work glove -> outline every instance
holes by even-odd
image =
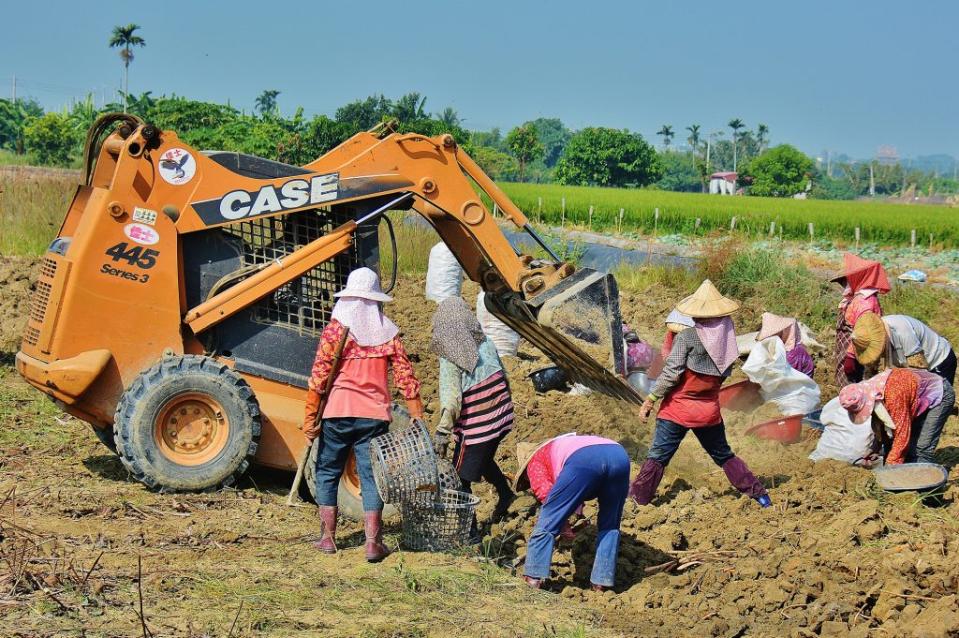
[[[312,389],[307,391],[305,404],[304,421],[302,430],[308,442],[311,443],[319,436],[321,429],[321,423],[319,411],[321,397],[319,393]]]
[[[445,459],[447,454],[450,442],[450,438],[452,427],[452,419],[448,410],[443,409],[441,415],[439,423],[433,437],[433,443],[434,451],[440,459]]]
[[[450,442],[450,438],[449,433],[438,431],[434,433],[432,439],[433,447],[436,454],[439,459],[446,459]]]
[[[421,397],[417,396],[406,400],[406,406],[411,420],[417,420],[422,421],[424,417],[424,411]]]

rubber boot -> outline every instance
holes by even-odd
[[[647,459],[642,466],[638,475],[631,484],[627,495],[641,505],[646,505],[650,503],[655,496],[658,487],[663,477],[665,466],[661,463],[651,459]]]
[[[516,494],[509,490],[498,493],[498,499],[491,516],[491,522],[497,522],[505,518],[508,513],[509,508],[516,498]]]
[[[338,510],[337,506],[321,506],[318,507],[318,513],[321,523],[321,538],[318,542],[314,542],[313,546],[323,553],[332,554],[336,553],[337,549],[335,541],[335,537],[337,522]]]
[[[723,464],[722,468],[730,483],[737,489],[744,494],[752,498],[757,499],[762,496],[767,495],[766,489],[752,473],[744,462],[739,457],[734,456]]]
[[[365,530],[366,542],[365,549],[367,561],[373,563],[381,561],[388,556],[391,552],[382,541],[382,511],[369,511],[365,513]]]

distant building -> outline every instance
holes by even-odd
[[[733,195],[736,194],[736,182],[739,174],[735,172],[717,172],[710,175],[709,186],[709,194]]]
[[[878,148],[876,159],[880,165],[894,165],[899,163],[899,157],[897,149],[893,146],[889,145],[883,145]]]

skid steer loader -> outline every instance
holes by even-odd
[[[566,370],[572,380],[633,403],[641,401],[622,376],[625,370],[617,287],[611,275],[516,254],[473,186],[478,186],[514,224],[527,230],[549,255],[551,250],[531,229],[526,218],[451,137],[394,133],[388,125],[358,134],[302,168],[233,152],[198,152],[176,136],[127,114],[101,116],[87,135],[84,175],[58,233],[42,260],[39,280],[16,367],[21,375],[69,413],[92,425],[98,437],[117,453],[130,474],[150,487],[163,490],[199,490],[232,484],[251,462],[292,470],[306,442],[300,431],[307,380],[318,339],[349,271],[362,265],[378,269],[378,224],[388,210],[413,210],[425,218],[457,257],[469,277],[485,289],[488,308]],[[345,501],[357,502],[359,487],[353,463],[340,489]]]

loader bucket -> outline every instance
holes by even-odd
[[[567,373],[570,381],[625,401],[640,404],[643,400],[625,381],[625,354],[617,283],[614,276],[587,268],[581,268],[554,286],[524,301],[517,293],[486,294],[487,309],[546,354]]]

